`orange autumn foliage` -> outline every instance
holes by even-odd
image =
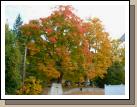
[[[89,21],[86,22],[79,17],[75,15],[74,10],[71,6],[64,6],[62,5],[57,7],[55,11],[53,11],[51,15],[47,17],[43,18],[41,18],[38,20],[33,20],[28,23],[29,24],[24,24],[22,27],[22,31],[23,35],[28,36],[34,39],[34,43],[33,44],[30,40],[27,45],[27,46],[30,52],[30,56],[35,55],[37,63],[36,66],[37,71],[42,72],[48,79],[55,78],[59,78],[62,76],[64,80],[65,79],[67,78],[71,79],[71,76],[77,76],[80,81],[81,79],[81,81],[87,77],[90,79],[96,78],[94,77],[98,76],[103,77],[103,76],[106,72],[107,68],[111,65],[111,47],[109,37],[108,38],[109,34],[105,32],[103,26],[101,22],[98,18],[94,18]],[[47,39],[42,39],[41,36],[42,34]]]
[[[49,78],[49,80],[53,78],[58,78],[60,75],[60,73],[55,69],[53,65],[50,65],[50,64],[46,66],[42,63],[38,63],[38,70],[40,71]]]
[[[27,45],[30,55],[34,55],[40,52],[40,51],[37,47],[36,49],[36,44],[31,42],[27,44]]]
[[[49,41],[52,43],[56,43],[57,41],[56,37],[49,37]]]

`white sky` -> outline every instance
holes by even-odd
[[[75,13],[83,19],[86,19],[90,17],[93,18],[93,17],[97,17],[101,20],[103,25],[104,25],[105,31],[107,31],[113,39],[114,38],[120,38],[125,32],[125,6],[123,5],[72,5],[75,9]],[[33,5],[29,4],[31,5],[7,5],[5,8],[5,16],[8,21],[10,28],[12,28],[16,18],[19,13],[20,13],[24,23],[27,23],[29,20],[34,19],[40,19],[38,18],[49,16],[52,12],[52,8],[56,6],[54,5]]]

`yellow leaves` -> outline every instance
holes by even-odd
[[[115,61],[120,61],[120,62],[124,61],[125,57],[125,48],[120,46],[122,45],[120,44],[122,44],[120,40],[118,38],[117,40],[113,40],[111,41],[112,49],[112,60]]]
[[[94,78],[97,76],[97,72],[95,71],[89,71],[86,73],[88,78],[92,80]]]
[[[73,71],[73,70],[77,69],[77,64],[73,64],[70,56],[66,56],[64,57],[63,57],[61,62],[61,66],[64,72],[65,74],[65,72],[68,73],[72,73]]]
[[[57,47],[55,50],[56,53],[59,57],[64,58],[70,55],[69,54],[67,47],[63,46],[59,46],[61,47]]]
[[[81,83],[85,81],[83,76],[80,76],[79,81],[80,83],[81,81]]]
[[[60,73],[54,68],[52,67],[46,67],[45,70],[44,70],[49,78],[56,78],[60,77]]]
[[[16,94],[21,95],[36,95],[41,93],[42,91],[42,87],[40,83],[40,80],[37,80],[35,77],[31,76],[30,77],[26,79],[23,87],[22,87],[18,90],[17,90]]]
[[[50,79],[53,78],[57,78],[61,75],[60,74],[53,65],[45,65],[42,63],[38,63],[38,70],[40,71]]]
[[[46,66],[42,63],[38,63],[38,70],[40,71],[44,71],[45,67]]]
[[[31,42],[30,41],[27,45],[28,50],[29,48],[30,55],[34,55],[38,53],[39,52],[41,51],[37,48],[36,47],[35,43]]]
[[[87,73],[87,76],[92,79],[97,76],[103,77],[103,76],[106,72],[108,67],[112,66],[111,65],[112,60],[111,59],[112,55],[111,50],[112,47],[111,46],[110,41],[108,37],[109,35],[108,33],[104,31],[103,25],[102,25],[100,20],[97,18],[93,18],[90,23],[91,23],[90,30],[92,31],[88,31],[91,33],[87,36],[87,39],[90,44],[89,43],[90,48],[94,50],[94,56],[92,56],[93,60],[92,66],[93,65],[91,72],[90,69]]]

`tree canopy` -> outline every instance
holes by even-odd
[[[100,20],[97,18],[90,19],[87,23],[79,17],[74,14],[74,9],[70,6],[58,6],[53,12],[50,16],[36,20],[31,20],[28,24],[24,24],[21,28],[22,33],[24,36],[28,38],[28,42],[26,44],[28,51],[28,56],[27,56],[29,63],[34,63],[34,58],[35,60],[35,64],[37,71],[42,72],[49,79],[55,78],[62,79],[62,78],[77,81],[82,81],[86,78],[92,79],[97,76],[104,77],[102,76],[106,73],[106,69],[110,66],[111,62],[111,47],[109,37],[108,38],[109,34],[105,32]]]

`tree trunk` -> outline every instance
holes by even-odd
[[[61,83],[62,84],[63,73],[61,73],[60,77],[58,79],[58,83]]]
[[[23,81],[23,84],[22,82],[23,86],[24,87],[25,78],[26,74],[25,69],[26,71],[26,57],[27,51],[27,47],[25,45],[25,49],[23,61],[23,79],[22,77]]]

